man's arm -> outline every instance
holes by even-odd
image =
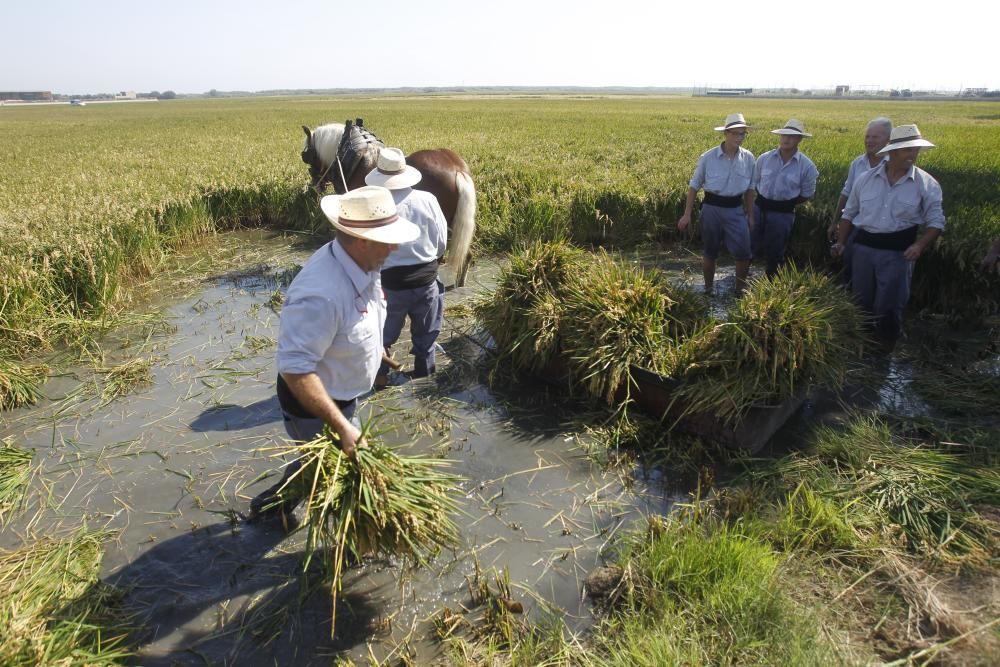
[[[693,187],[689,187],[686,199],[684,212],[677,224],[678,230],[683,231],[690,225],[693,207],[697,192]]]
[[[923,251],[940,236],[942,230],[936,227],[928,227],[920,238],[913,244],[904,251],[904,256],[907,260],[914,261],[919,258]]]
[[[827,230],[828,238],[832,241],[836,241],[838,234],[838,225],[845,206],[847,202],[847,195],[841,194],[837,203],[834,216]]]
[[[753,213],[753,206],[755,199],[755,190],[752,187],[743,194],[743,206],[744,212],[751,230],[753,229],[755,223]]]
[[[335,432],[340,436],[340,446],[345,454],[353,458],[357,447],[365,446],[365,441],[360,432],[343,414],[334,401],[330,398],[317,374],[313,373],[281,373],[293,395],[307,411],[321,419]]]

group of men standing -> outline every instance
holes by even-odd
[[[832,239],[831,255],[844,258],[844,278],[859,305],[872,317],[875,336],[887,350],[893,347],[900,334],[903,311],[908,300],[914,263],[945,227],[941,188],[934,178],[915,165],[919,153],[935,146],[922,137],[916,125],[893,127],[888,118],[879,117],[868,123],[865,135],[865,152],[851,163],[828,233]],[[723,143],[701,155],[689,185],[685,210],[677,225],[682,231],[689,226],[697,191],[705,190],[701,219],[705,291],[712,294],[716,259],[723,241],[735,260],[736,292],[744,290],[752,258],[761,259],[767,276],[772,276],[784,261],[786,247],[795,219],[795,207],[815,197],[818,174],[815,164],[798,149],[803,138],[810,137],[801,121],[794,118],[770,133],[780,136],[778,147],[756,158],[741,146],[750,128],[742,114],[730,114],[716,131],[724,133]]]

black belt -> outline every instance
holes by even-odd
[[[743,195],[727,196],[722,196],[711,192],[705,191],[703,204],[707,204],[724,208],[736,208],[742,205]]]
[[[918,226],[913,226],[896,232],[886,233],[875,233],[867,231],[863,229],[859,229],[854,241],[854,243],[877,249],[900,251],[904,251],[916,241],[917,236]]]
[[[774,200],[764,197],[757,191],[756,198],[756,203],[762,211],[770,211],[788,213],[794,212],[796,204],[794,200]]]
[[[305,408],[298,400],[291,391],[283,377],[279,373],[277,377],[277,383],[276,388],[277,394],[281,408],[284,412],[301,419],[315,419],[316,417]],[[345,400],[333,399],[337,406],[342,409],[348,406],[358,399]]]

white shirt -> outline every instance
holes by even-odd
[[[855,226],[873,233],[892,233],[920,224],[940,229],[944,229],[945,221],[942,205],[942,192],[939,184],[933,177],[915,166],[894,184],[890,185],[886,172],[886,162],[859,176],[853,186],[842,216]]]
[[[774,149],[763,154],[757,159],[753,179],[754,188],[765,198],[778,201],[786,201],[802,197],[814,197],[819,173],[813,162],[798,149],[786,163],[782,160],[779,149]]]
[[[350,400],[371,390],[382,357],[383,343],[382,334],[386,316],[386,307],[378,271],[366,272],[359,267],[335,239],[320,248],[306,263],[290,285],[281,310],[277,354],[277,370],[282,373],[316,373],[330,397],[341,400]]]
[[[862,154],[851,162],[841,195],[845,197],[848,197],[854,183],[859,176],[874,168],[870,164],[867,154]],[[880,164],[888,160],[888,157],[881,158]]]
[[[401,266],[422,265],[436,260],[444,254],[447,242],[447,222],[438,201],[434,195],[428,192],[409,188],[393,190],[392,195],[397,207],[397,212],[399,216],[416,224],[421,230],[421,234],[415,241],[402,245],[387,258],[383,265],[383,269]]]
[[[750,188],[754,167],[754,157],[751,152],[741,147],[734,158],[728,158],[720,145],[705,152],[699,157],[695,171],[689,184],[692,189],[697,190],[702,189],[720,196],[740,196]]]

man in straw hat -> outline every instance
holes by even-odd
[[[846,179],[835,210],[833,219],[828,228],[828,235],[831,242],[836,240],[838,223],[854,183],[860,175],[876,167],[887,159],[884,155],[878,155],[879,151],[887,144],[892,130],[892,123],[888,118],[878,117],[868,123],[864,137],[865,153],[860,155],[851,162]],[[852,245],[857,230],[853,230],[846,243],[843,257],[843,267],[840,274],[840,278],[845,284],[850,284]]]
[[[435,196],[428,192],[412,189],[421,179],[420,172],[406,163],[404,153],[399,148],[383,148],[379,154],[376,167],[366,177],[366,184],[385,187],[390,190],[399,214],[419,226],[420,234],[416,240],[394,251],[383,264],[381,278],[387,301],[387,315],[383,335],[387,355],[392,345],[398,340],[407,316],[409,316],[414,362],[412,377],[424,377],[435,372],[435,344],[442,325],[444,305],[443,286],[438,279],[439,260],[444,254],[447,241],[447,221]],[[384,387],[388,382],[388,355],[380,367],[375,387]]]
[[[751,256],[750,231],[751,183],[754,166],[754,154],[741,147],[749,128],[742,114],[736,113],[727,115],[723,126],[713,128],[724,135],[724,142],[700,155],[689,186],[683,214],[676,225],[681,232],[690,225],[694,203],[698,191],[704,188],[705,194],[701,209],[701,232],[703,243],[702,267],[706,294],[712,294],[717,257],[723,241],[735,261],[735,289],[739,294],[745,287]]]
[[[387,314],[378,269],[393,250],[418,238],[420,228],[399,215],[390,191],[380,187],[362,187],[342,195],[328,195],[321,200],[322,211],[336,229],[336,239],[317,250],[290,284],[281,312],[276,361],[278,374],[277,391],[287,433],[296,441],[306,442],[318,436],[326,425],[340,436],[340,448],[350,457],[365,442],[353,417],[360,396],[370,391],[383,355],[382,333]],[[283,480],[251,501],[251,518],[290,512],[300,500],[279,492],[283,484],[300,465],[296,461],[287,467]]]
[[[757,159],[753,180],[756,196],[754,207],[755,222],[752,241],[754,257],[763,257],[767,276],[773,276],[784,261],[786,247],[795,219],[795,207],[809,200],[815,195],[818,171],[814,163],[797,149],[801,140],[812,135],[806,132],[803,124],[800,120],[792,118],[783,127],[770,131],[780,137],[779,147],[763,154]]]
[[[935,179],[915,165],[919,152],[935,147],[922,137],[916,125],[903,125],[893,129],[887,144],[877,154],[888,155],[888,161],[859,177],[852,189],[838,226],[838,239],[830,250],[835,257],[842,254],[851,231],[856,228],[851,282],[853,294],[860,305],[875,318],[875,333],[887,352],[893,348],[901,331],[903,310],[909,298],[913,265],[923,252],[941,233],[945,225],[941,187]],[[924,233],[917,238],[920,225],[925,227]]]

